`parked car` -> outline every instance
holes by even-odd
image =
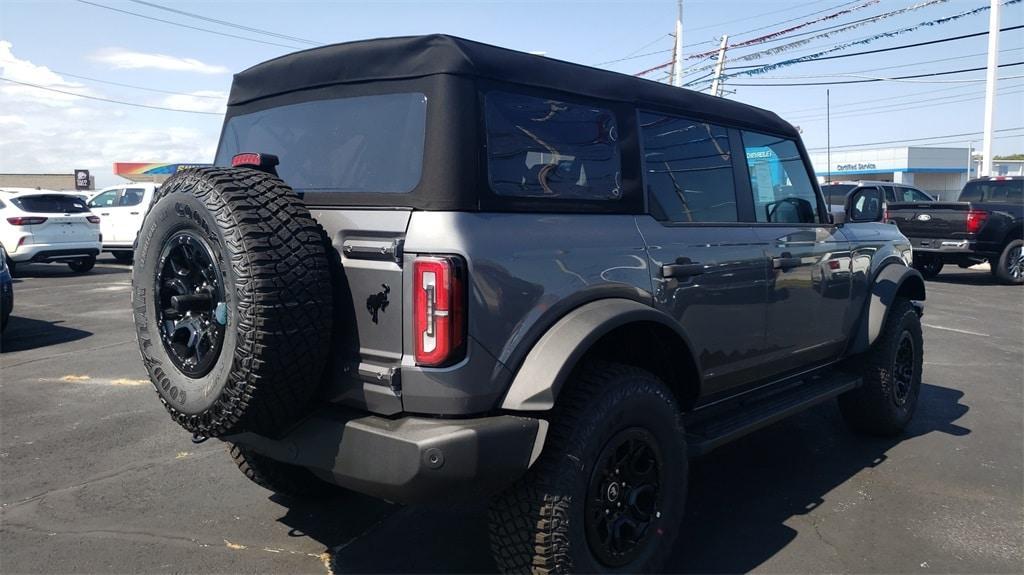
[[[7,262],[7,254],[5,248],[0,243],[0,332],[5,330],[10,316],[13,310],[13,283],[11,274]]]
[[[104,238],[103,251],[110,252],[120,263],[128,263],[132,261],[135,241],[140,227],[151,204],[155,193],[160,187],[155,183],[133,183],[104,188],[89,201],[89,206],[100,218],[101,228]]]
[[[12,275],[16,273],[17,265],[21,263],[66,263],[74,272],[86,272],[92,269],[102,241],[98,217],[92,214],[83,200],[75,196],[50,190],[30,190],[2,188],[0,192],[0,240],[7,252],[7,264]]]
[[[929,202],[934,201],[934,197],[919,189],[905,184],[881,181],[866,180],[862,181],[839,181],[826,183],[821,185],[822,192],[833,213],[843,213],[846,198],[851,191],[860,186],[874,186],[881,190],[887,203],[900,202]]]
[[[402,503],[491,496],[490,531],[497,564],[503,571],[636,573],[658,569],[672,551],[683,518],[689,458],[835,396],[851,427],[869,434],[897,435],[914,415],[921,383],[924,281],[910,265],[911,247],[895,226],[882,224],[884,197],[874,188],[853,194],[842,216],[832,219],[797,129],[768,110],[636,78],[436,34],[319,47],[272,60],[235,75],[215,166],[180,171],[163,184],[139,234],[133,277],[133,313],[144,365],[166,410],[197,441],[220,437],[247,478],[284,495],[315,498],[345,488]]]
[[[933,278],[939,274],[946,263],[966,267],[987,261],[994,276],[1005,284],[1024,285],[1024,177],[999,176],[975,179],[966,183],[957,202],[900,202],[888,204],[888,217],[911,241],[914,251],[914,265],[927,278]]]

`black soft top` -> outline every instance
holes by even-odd
[[[301,90],[334,85],[408,79],[447,74],[466,77],[475,77],[580,95],[593,98],[673,109],[711,120],[748,126],[763,131],[799,138],[795,128],[772,112],[744,104],[623,74],[493,46],[456,37],[438,34],[433,35],[375,39],[342,43],[296,52],[257,65],[235,75],[228,104],[234,106],[273,96]]]

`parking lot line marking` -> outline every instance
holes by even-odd
[[[990,335],[988,334],[953,328],[947,327],[928,324],[921,324],[926,327],[935,329],[955,332],[965,334],[978,336],[985,337],[990,337]]]

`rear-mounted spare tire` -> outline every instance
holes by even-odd
[[[163,184],[141,229],[133,269],[132,305],[139,345],[150,379],[168,412],[184,429],[205,438],[247,431],[273,437],[302,416],[322,377],[331,338],[332,298],[329,262],[324,234],[296,194],[277,177],[249,168],[198,168],[177,173]]]

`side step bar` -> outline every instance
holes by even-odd
[[[820,375],[753,397],[737,399],[732,405],[716,407],[713,413],[706,413],[701,410],[689,414],[684,420],[686,426],[688,447],[690,456],[700,456],[741,437],[860,386],[861,376],[842,372],[834,372],[824,376]]]

